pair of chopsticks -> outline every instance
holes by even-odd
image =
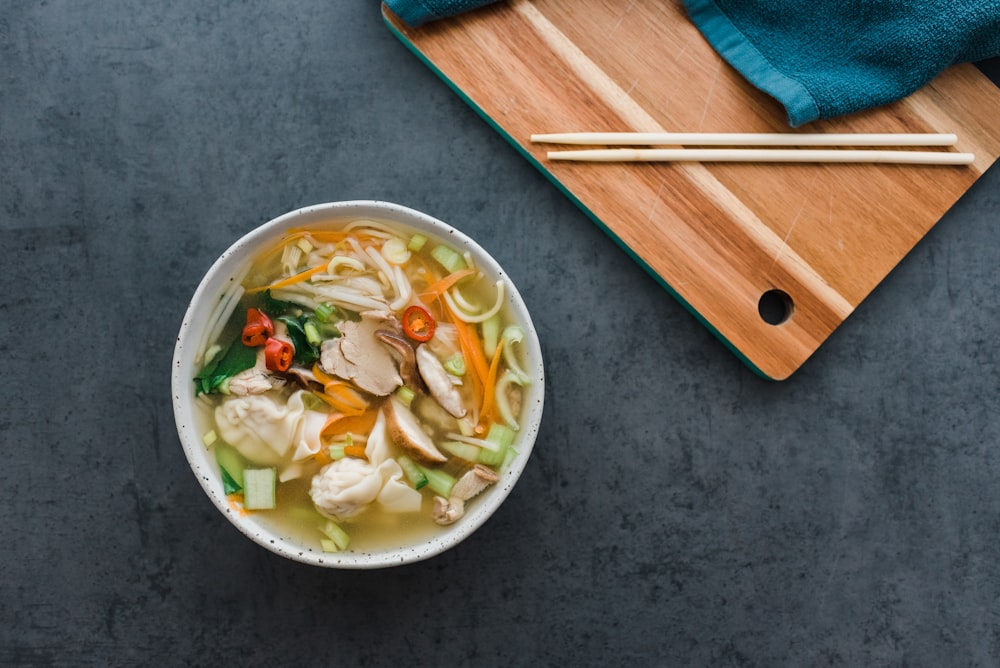
[[[765,147],[821,146],[878,147],[929,147],[952,146],[958,141],[956,135],[941,133],[825,134],[763,133],[567,133],[530,135],[532,143],[627,146],[679,146],[684,148],[611,148],[553,151],[547,151],[547,159],[562,161],[625,162],[776,162],[879,163],[941,165],[968,165],[974,161],[974,154],[938,151],[847,149],[758,148]],[[691,146],[724,146],[728,148],[688,148]]]

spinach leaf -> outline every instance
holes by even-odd
[[[295,351],[294,359],[295,363],[304,366],[311,366],[319,357],[319,347],[312,344],[309,340],[304,328],[306,317],[297,318],[290,316],[282,316],[277,318],[286,325],[288,335],[294,345]]]

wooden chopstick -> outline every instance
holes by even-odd
[[[615,132],[533,134],[530,141],[538,143],[633,146],[637,145],[714,146],[722,145],[735,146],[951,146],[957,142],[956,134],[940,133],[834,133],[829,134],[765,133],[682,133],[668,132],[646,133]]]
[[[629,162],[784,162],[807,163],[878,163],[944,165],[968,165],[974,161],[974,154],[953,152],[832,149],[828,150],[812,149],[681,149],[602,149],[551,151],[547,153],[548,159],[556,161]]]

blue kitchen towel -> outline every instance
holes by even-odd
[[[982,60],[1000,54],[1000,0],[683,0],[689,15],[717,52],[757,87],[775,97],[785,108],[790,126],[797,126],[819,119],[830,118],[886,104],[910,95],[952,64]]]
[[[386,6],[403,21],[412,28],[431,21],[451,16],[490,4],[496,0],[385,0]]]

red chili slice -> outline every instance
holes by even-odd
[[[250,347],[257,347],[264,344],[274,334],[274,327],[270,318],[263,312],[255,308],[251,308],[247,310],[246,323],[242,332],[242,341],[245,346]]]
[[[294,347],[290,342],[272,337],[265,342],[265,365],[268,370],[275,371],[287,371],[291,366],[294,356]]]
[[[418,305],[412,305],[405,310],[402,317],[402,326],[405,334],[410,338],[419,342],[424,342],[428,341],[433,337],[436,327],[436,322],[431,314],[424,308]]]

